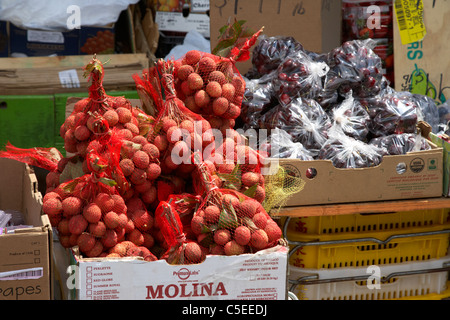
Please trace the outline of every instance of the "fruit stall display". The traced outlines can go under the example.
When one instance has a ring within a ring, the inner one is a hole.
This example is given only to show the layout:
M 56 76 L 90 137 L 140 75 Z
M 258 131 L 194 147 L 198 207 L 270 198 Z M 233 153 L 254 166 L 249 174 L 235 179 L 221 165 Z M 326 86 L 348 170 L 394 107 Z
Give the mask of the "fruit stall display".
M 191 264 L 203 262 L 207 255 L 237 255 L 257 252 L 283 243 L 283 232 L 273 216 L 267 200 L 273 197 L 288 197 L 282 193 L 273 194 L 272 178 L 261 174 L 266 157 L 293 158 L 303 160 L 328 159 L 338 168 L 361 168 L 379 165 L 384 155 L 396 155 L 430 148 L 429 142 L 416 131 L 420 120 L 434 126 L 439 123 L 438 108 L 433 100 L 420 95 L 395 91 L 382 73 L 382 60 L 374 51 L 376 44 L 372 39 L 348 41 L 327 53 L 310 52 L 293 38 L 280 36 L 270 37 L 260 36 L 261 30 L 232 50 L 226 57 L 194 50 L 188 52 L 179 60 L 161 60 L 133 77 L 142 104 L 141 108 L 133 106 L 127 98 L 108 96 L 102 85 L 104 74 L 103 64 L 94 56 L 85 68 L 85 75 L 90 81 L 87 98 L 78 101 L 59 129 L 64 141 L 65 157 L 51 148 L 20 149 L 8 144 L 0 157 L 10 158 L 47 169 L 46 190 L 43 200 L 43 212 L 48 215 L 62 245 L 66 248 L 77 248 L 83 257 L 102 258 L 139 257 L 146 261 L 166 260 L 169 264 Z M 268 129 L 269 138 L 260 142 L 259 149 L 248 145 L 238 129 Z M 240 74 L 234 63 L 248 59 L 253 49 L 252 68 L 244 75 Z

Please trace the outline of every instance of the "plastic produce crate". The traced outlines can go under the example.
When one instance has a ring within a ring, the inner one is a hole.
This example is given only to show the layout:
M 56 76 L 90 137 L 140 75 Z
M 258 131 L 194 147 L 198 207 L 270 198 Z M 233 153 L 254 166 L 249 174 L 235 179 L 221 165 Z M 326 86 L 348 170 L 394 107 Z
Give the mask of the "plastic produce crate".
M 410 227 L 423 227 L 427 228 L 431 226 L 443 225 L 449 222 L 450 218 L 450 208 L 443 208 L 441 209 L 377 213 L 365 213 L 338 215 L 318 216 L 291 218 L 288 222 L 287 228 L 291 233 L 326 235 L 327 234 L 333 234 L 369 232 L 382 232 L 387 231 L 404 232 L 408 232 Z M 283 219 L 282 223 L 288 220 Z
M 424 261 L 385 265 L 371 266 L 379 269 L 375 279 L 373 271 L 367 267 L 353 268 L 321 269 L 306 269 L 294 267 L 290 268 L 289 281 L 291 285 L 290 290 L 301 300 L 374 300 L 411 299 L 443 297 L 448 289 L 448 272 L 450 268 L 450 256 Z M 377 283 L 371 280 L 376 279 Z
M 394 300 L 450 300 L 450 281 L 447 281 L 446 290 L 443 291 L 439 293 L 431 293 L 424 295 L 417 295 L 404 297 L 396 299 L 391 299 Z
M 394 228 L 384 231 L 364 231 L 342 232 L 327 234 L 306 234 L 289 230 L 286 223 L 283 228 L 284 236 L 290 246 L 289 263 L 293 266 L 303 268 L 327 268 L 358 267 L 376 264 L 392 264 L 405 262 L 429 260 L 445 256 L 449 247 L 450 231 L 450 222 L 444 222 L 427 226 L 417 226 L 399 229 Z

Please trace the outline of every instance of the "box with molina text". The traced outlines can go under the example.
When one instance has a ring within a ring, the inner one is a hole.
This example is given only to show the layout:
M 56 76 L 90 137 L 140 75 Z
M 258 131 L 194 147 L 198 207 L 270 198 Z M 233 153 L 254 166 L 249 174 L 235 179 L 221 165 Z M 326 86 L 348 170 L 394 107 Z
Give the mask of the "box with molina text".
M 287 266 L 288 246 L 278 245 L 274 247 L 259 251 L 253 254 L 243 254 L 234 256 L 208 255 L 202 263 L 183 265 L 169 265 L 165 260 L 145 261 L 136 257 L 112 258 L 83 258 L 77 255 L 75 250 L 70 252 L 71 260 L 71 274 L 67 280 L 67 284 L 73 292 L 72 298 L 79 300 L 187 300 L 283 300 L 287 298 Z

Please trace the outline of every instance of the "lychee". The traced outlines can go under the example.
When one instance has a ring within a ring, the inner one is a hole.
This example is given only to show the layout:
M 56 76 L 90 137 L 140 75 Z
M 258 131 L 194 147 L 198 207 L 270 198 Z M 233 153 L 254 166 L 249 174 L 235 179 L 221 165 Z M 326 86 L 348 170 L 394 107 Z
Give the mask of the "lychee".
M 125 158 L 125 159 L 120 160 L 119 165 L 120 169 L 121 169 L 124 176 L 130 176 L 131 174 L 134 170 L 135 169 L 134 162 L 130 159 Z
M 83 213 L 82 213 L 86 220 L 90 223 L 96 223 L 101 219 L 102 215 L 102 213 L 100 207 L 96 204 L 94 203 L 90 203 L 83 208 Z
M 226 83 L 226 78 L 224 74 L 221 71 L 215 70 L 209 74 L 208 80 L 211 81 L 215 81 L 222 85 Z
M 220 229 L 214 232 L 214 242 L 219 245 L 224 245 L 231 240 L 231 234 L 229 230 L 225 229 Z
M 210 57 L 209 57 L 206 56 L 201 58 L 198 64 L 198 70 L 199 74 L 205 75 L 209 75 L 210 73 L 216 69 L 216 64 L 214 60 Z
M 105 224 L 101 221 L 96 222 L 98 223 L 90 223 L 89 226 L 88 231 L 89 229 L 89 233 L 98 238 L 100 238 L 104 236 L 106 232 L 107 229 Z
M 227 111 L 229 107 L 229 103 L 227 99 L 223 97 L 219 97 L 215 99 L 214 98 L 212 106 L 214 114 L 219 116 L 223 115 Z
M 130 218 L 133 222 L 135 226 L 135 228 L 139 229 L 140 231 L 144 231 L 148 232 L 153 226 L 154 224 L 154 220 L 152 216 L 146 211 L 148 210 L 137 210 L 133 212 L 132 212 L 130 216 Z
M 157 191 L 156 187 L 152 185 L 148 190 L 140 195 L 144 203 L 149 204 L 151 204 L 156 201 L 157 197 Z
M 202 78 L 199 74 L 194 72 L 194 73 L 189 74 L 189 75 L 186 81 L 187 81 L 188 87 L 191 90 L 195 91 L 199 90 L 203 87 L 204 83 Z
M 269 242 L 268 236 L 267 235 L 265 231 L 261 229 L 257 229 L 251 234 L 251 238 L 250 243 L 252 247 L 258 250 L 260 250 L 266 248 Z
M 146 143 L 142 148 L 141 150 L 147 153 L 149 156 L 151 160 L 158 159 L 160 156 L 160 152 L 156 145 L 155 145 L 152 143 Z
M 201 234 L 203 232 L 204 226 L 204 220 L 202 216 L 196 214 L 191 220 L 191 230 L 197 235 Z
M 198 263 L 202 261 L 202 257 L 203 257 L 202 251 L 199 245 L 195 242 L 187 242 L 185 246 L 184 251 L 184 255 L 187 263 Z
M 184 60 L 185 64 L 192 65 L 197 64 L 201 58 L 201 52 L 197 50 L 191 50 L 185 53 Z
M 112 229 L 116 228 L 119 224 L 119 216 L 116 212 L 112 211 L 108 211 L 103 217 L 103 221 L 107 227 L 107 228 Z
M 94 257 L 99 257 L 102 253 L 104 248 L 101 242 L 101 241 L 96 240 L 94 245 L 92 249 L 86 252 L 86 256 L 89 257 L 93 258 Z
M 60 203 L 62 204 L 63 214 L 66 216 L 72 216 L 81 213 L 83 203 L 81 199 L 77 197 L 73 196 L 70 196 L 66 198 Z
M 88 226 L 89 223 L 88 222 L 81 214 L 79 214 L 72 216 L 69 220 L 69 229 L 71 234 L 79 235 L 80 234 L 85 231 Z
M 117 235 L 116 231 L 111 229 L 107 229 L 101 240 L 102 245 L 106 248 L 110 248 L 114 247 L 117 243 L 118 242 Z
M 162 127 L 163 131 L 167 132 L 169 129 L 169 128 L 177 126 L 177 122 L 173 119 L 168 117 L 164 117 L 161 119 L 162 125 Z
M 91 133 L 89 129 L 84 125 L 80 125 L 76 127 L 74 131 L 74 136 L 78 141 L 82 141 L 86 140 L 90 137 Z
M 230 204 L 235 208 L 237 208 L 239 205 L 239 199 L 235 196 L 231 194 L 223 194 L 221 198 L 221 202 L 225 203 Z
M 88 233 L 81 233 L 77 240 L 77 244 L 80 250 L 80 251 L 85 253 L 89 251 L 94 247 L 96 240 L 94 236 Z
M 133 243 L 137 246 L 141 246 L 144 244 L 144 240 L 145 240 L 143 235 L 142 232 L 137 229 L 133 229 L 128 235 L 127 233 L 127 240 L 132 242 Z
M 259 174 L 255 172 L 247 172 L 243 174 L 242 175 L 242 184 L 249 187 L 259 184 L 260 178 L 260 174 Z
M 195 99 L 194 96 L 190 95 L 191 96 L 187 96 L 185 100 L 185 106 L 190 110 L 195 113 L 199 113 L 201 112 L 201 108 L 195 103 Z
M 224 245 L 224 251 L 227 256 L 235 255 L 239 255 L 244 253 L 245 251 L 245 247 L 241 245 L 238 244 L 235 240 L 231 240 Z
M 135 169 L 129 177 L 130 181 L 135 185 L 138 185 L 143 183 L 146 181 L 147 177 L 146 171 L 144 169 L 136 168 Z
M 97 195 L 94 200 L 94 203 L 98 205 L 102 211 L 102 213 L 106 213 L 114 209 L 115 203 L 113 198 L 109 194 L 102 192 L 98 194 Z
M 187 64 L 188 65 L 183 65 L 178 68 L 177 74 L 179 79 L 183 81 L 186 80 L 189 75 L 190 74 L 194 72 L 194 69 L 191 65 Z
M 233 163 L 222 163 L 224 164 L 219 164 L 217 165 L 217 169 L 219 173 L 228 173 L 226 174 L 232 173 L 235 168 L 235 164 Z
M 220 245 L 216 244 L 210 247 L 210 254 L 213 255 L 223 255 L 225 254 L 224 249 L 224 247 Z
M 119 120 L 119 116 L 117 112 L 116 111 L 111 109 L 112 110 L 107 110 L 103 115 L 103 116 L 108 123 L 110 127 L 112 127 L 118 124 Z
M 223 116 L 226 118 L 230 119 L 234 119 L 238 118 L 241 112 L 241 108 L 237 105 L 235 103 L 231 103 L 230 101 L 227 111 L 226 111 Z
M 249 228 L 245 226 L 239 226 L 235 229 L 234 234 L 234 239 L 238 244 L 243 246 L 247 245 L 250 241 L 251 237 L 251 233 Z
M 150 159 L 149 155 L 145 152 L 141 150 L 139 150 L 134 153 L 132 160 L 136 168 L 145 169 L 148 167 L 150 160 Z
M 124 124 L 124 129 L 130 130 L 129 131 L 132 133 L 131 138 L 128 139 L 131 140 L 135 137 L 133 136 L 139 135 L 139 128 L 136 124 L 129 122 Z
M 232 102 L 235 94 L 235 88 L 232 84 L 228 83 L 226 83 L 222 85 L 222 96 L 228 100 Z
M 202 108 L 207 105 L 210 101 L 211 100 L 210 97 L 205 90 L 201 89 L 195 93 L 194 98 L 195 103 L 198 107 Z
M 206 86 L 205 90 L 211 98 L 217 98 L 221 96 L 222 94 L 222 87 L 219 82 L 215 81 L 210 81 Z
M 123 124 L 127 123 L 131 121 L 132 115 L 131 111 L 127 108 L 123 107 L 120 107 L 116 109 L 117 115 L 118 113 L 118 118 L 119 122 Z
M 161 166 L 156 163 L 150 163 L 147 169 L 146 168 L 147 179 L 149 180 L 153 180 L 157 179 L 160 176 L 161 172 Z
M 58 235 L 68 235 L 70 234 L 69 225 L 68 226 L 69 219 L 64 218 L 62 219 L 61 219 L 57 225 Z
M 258 228 L 263 229 L 266 227 L 268 219 L 265 213 L 261 212 L 257 212 L 259 213 L 255 213 L 252 219 L 253 222 Z
M 190 89 L 188 80 L 184 80 L 186 81 L 182 81 L 180 85 L 181 91 L 186 97 L 188 97 L 194 94 L 195 90 Z
M 253 198 L 259 202 L 262 203 L 264 201 L 265 197 L 265 190 L 262 186 L 258 185 L 256 188 L 255 193 Z
M 207 206 L 204 210 L 204 218 L 207 223 L 214 223 L 218 221 L 220 216 L 220 210 L 217 206 L 213 205 L 209 205 L 211 206 Z
M 114 201 L 114 211 L 119 214 L 120 213 L 126 213 L 127 208 L 125 202 L 124 198 L 120 195 L 118 194 L 114 194 L 110 196 Z
M 251 218 L 253 218 L 257 210 L 257 207 L 260 205 L 256 200 L 252 199 L 246 199 L 239 204 L 239 208 L 238 210 L 241 216 L 245 216 Z
M 268 242 L 271 243 L 275 241 L 277 241 L 282 237 L 282 233 L 281 229 L 276 222 L 272 220 L 268 220 L 266 225 L 264 229 L 268 237 Z
M 49 216 L 55 216 L 61 213 L 62 213 L 63 209 L 62 204 L 60 200 L 58 194 L 58 197 L 51 198 L 47 198 L 43 203 L 43 212 Z
M 153 143 L 158 149 L 161 152 L 165 151 L 168 148 L 169 144 L 168 140 L 167 139 L 166 135 L 157 135 L 154 139 Z
M 153 247 L 155 243 L 154 237 L 149 233 L 148 232 L 144 232 L 143 234 L 144 240 L 143 246 L 149 249 Z

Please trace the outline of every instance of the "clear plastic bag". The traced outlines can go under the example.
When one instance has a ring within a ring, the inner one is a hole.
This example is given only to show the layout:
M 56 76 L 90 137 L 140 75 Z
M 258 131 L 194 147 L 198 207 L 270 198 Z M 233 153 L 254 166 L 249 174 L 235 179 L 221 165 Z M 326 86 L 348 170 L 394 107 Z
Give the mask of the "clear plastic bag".
M 285 131 L 281 129 L 275 129 L 271 131 L 271 135 L 267 140 L 262 143 L 269 153 L 271 158 L 285 158 L 305 160 L 305 161 L 314 160 L 314 159 L 310 151 L 305 148 L 300 142 L 294 142 L 291 135 Z
M 295 52 L 303 49 L 302 45 L 292 37 L 288 36 L 276 36 L 270 37 L 262 35 L 258 44 L 253 50 L 252 61 L 252 67 L 246 75 L 247 78 L 253 79 L 258 78 L 277 69 L 280 63 L 288 56 Z
M 331 120 L 327 114 L 315 100 L 302 98 L 296 98 L 289 104 L 285 106 L 277 106 L 265 114 L 260 120 L 260 128 L 273 129 L 278 128 L 284 130 L 291 135 L 294 142 L 300 142 L 306 149 L 310 151 L 313 156 L 317 155 L 324 142 L 327 140 L 328 136 L 327 132 L 332 124 Z
M 346 42 L 329 52 L 327 60 L 330 70 L 327 74 L 324 86 L 326 92 L 331 93 L 337 90 L 340 94 L 344 95 L 352 89 L 353 95 L 360 98 L 373 96 L 378 94 L 381 91 L 383 78 L 382 71 L 382 61 L 379 56 L 374 53 L 373 49 L 376 44 L 374 40 L 370 39 L 364 40 L 355 40 Z
M 380 164 L 382 160 L 382 157 L 385 151 L 377 146 L 368 144 L 362 141 L 357 140 L 346 135 L 338 128 L 334 127 L 329 133 L 330 138 L 325 142 L 319 153 L 318 158 L 324 160 L 331 160 L 333 164 L 336 168 L 363 168 L 376 166 Z
M 392 134 L 392 135 L 375 138 L 370 141 L 369 144 L 374 145 L 384 150 L 386 155 L 401 155 L 410 152 L 423 150 L 427 150 L 432 149 L 428 142 L 423 136 L 417 134 L 405 133 L 402 134 Z
M 239 120 L 240 120 L 244 129 L 254 128 L 258 128 L 258 122 L 260 117 L 266 112 L 279 104 L 278 100 L 274 94 L 272 80 L 271 82 L 272 74 L 265 75 L 258 79 L 246 80 L 246 88 L 242 104 L 241 113 Z
M 314 99 L 321 93 L 323 89 L 322 80 L 326 75 L 329 70 L 329 66 L 324 62 L 315 62 L 308 54 L 303 51 L 298 51 L 293 54 L 285 58 L 280 64 L 273 79 L 273 84 L 275 92 L 280 101 L 281 104 L 286 105 L 290 103 L 294 98 L 299 97 Z
M 417 123 L 424 119 L 422 112 L 416 100 L 410 92 L 402 92 L 395 92 L 384 95 L 372 103 L 369 107 L 369 113 L 371 117 L 371 120 L 369 128 L 374 137 L 384 136 L 396 133 L 415 133 Z
M 354 99 L 350 92 L 342 103 L 336 107 L 331 110 L 331 118 L 333 122 L 333 125 L 340 127 L 345 134 L 358 140 L 365 141 L 369 132 L 370 117 L 368 113 L 358 100 Z

